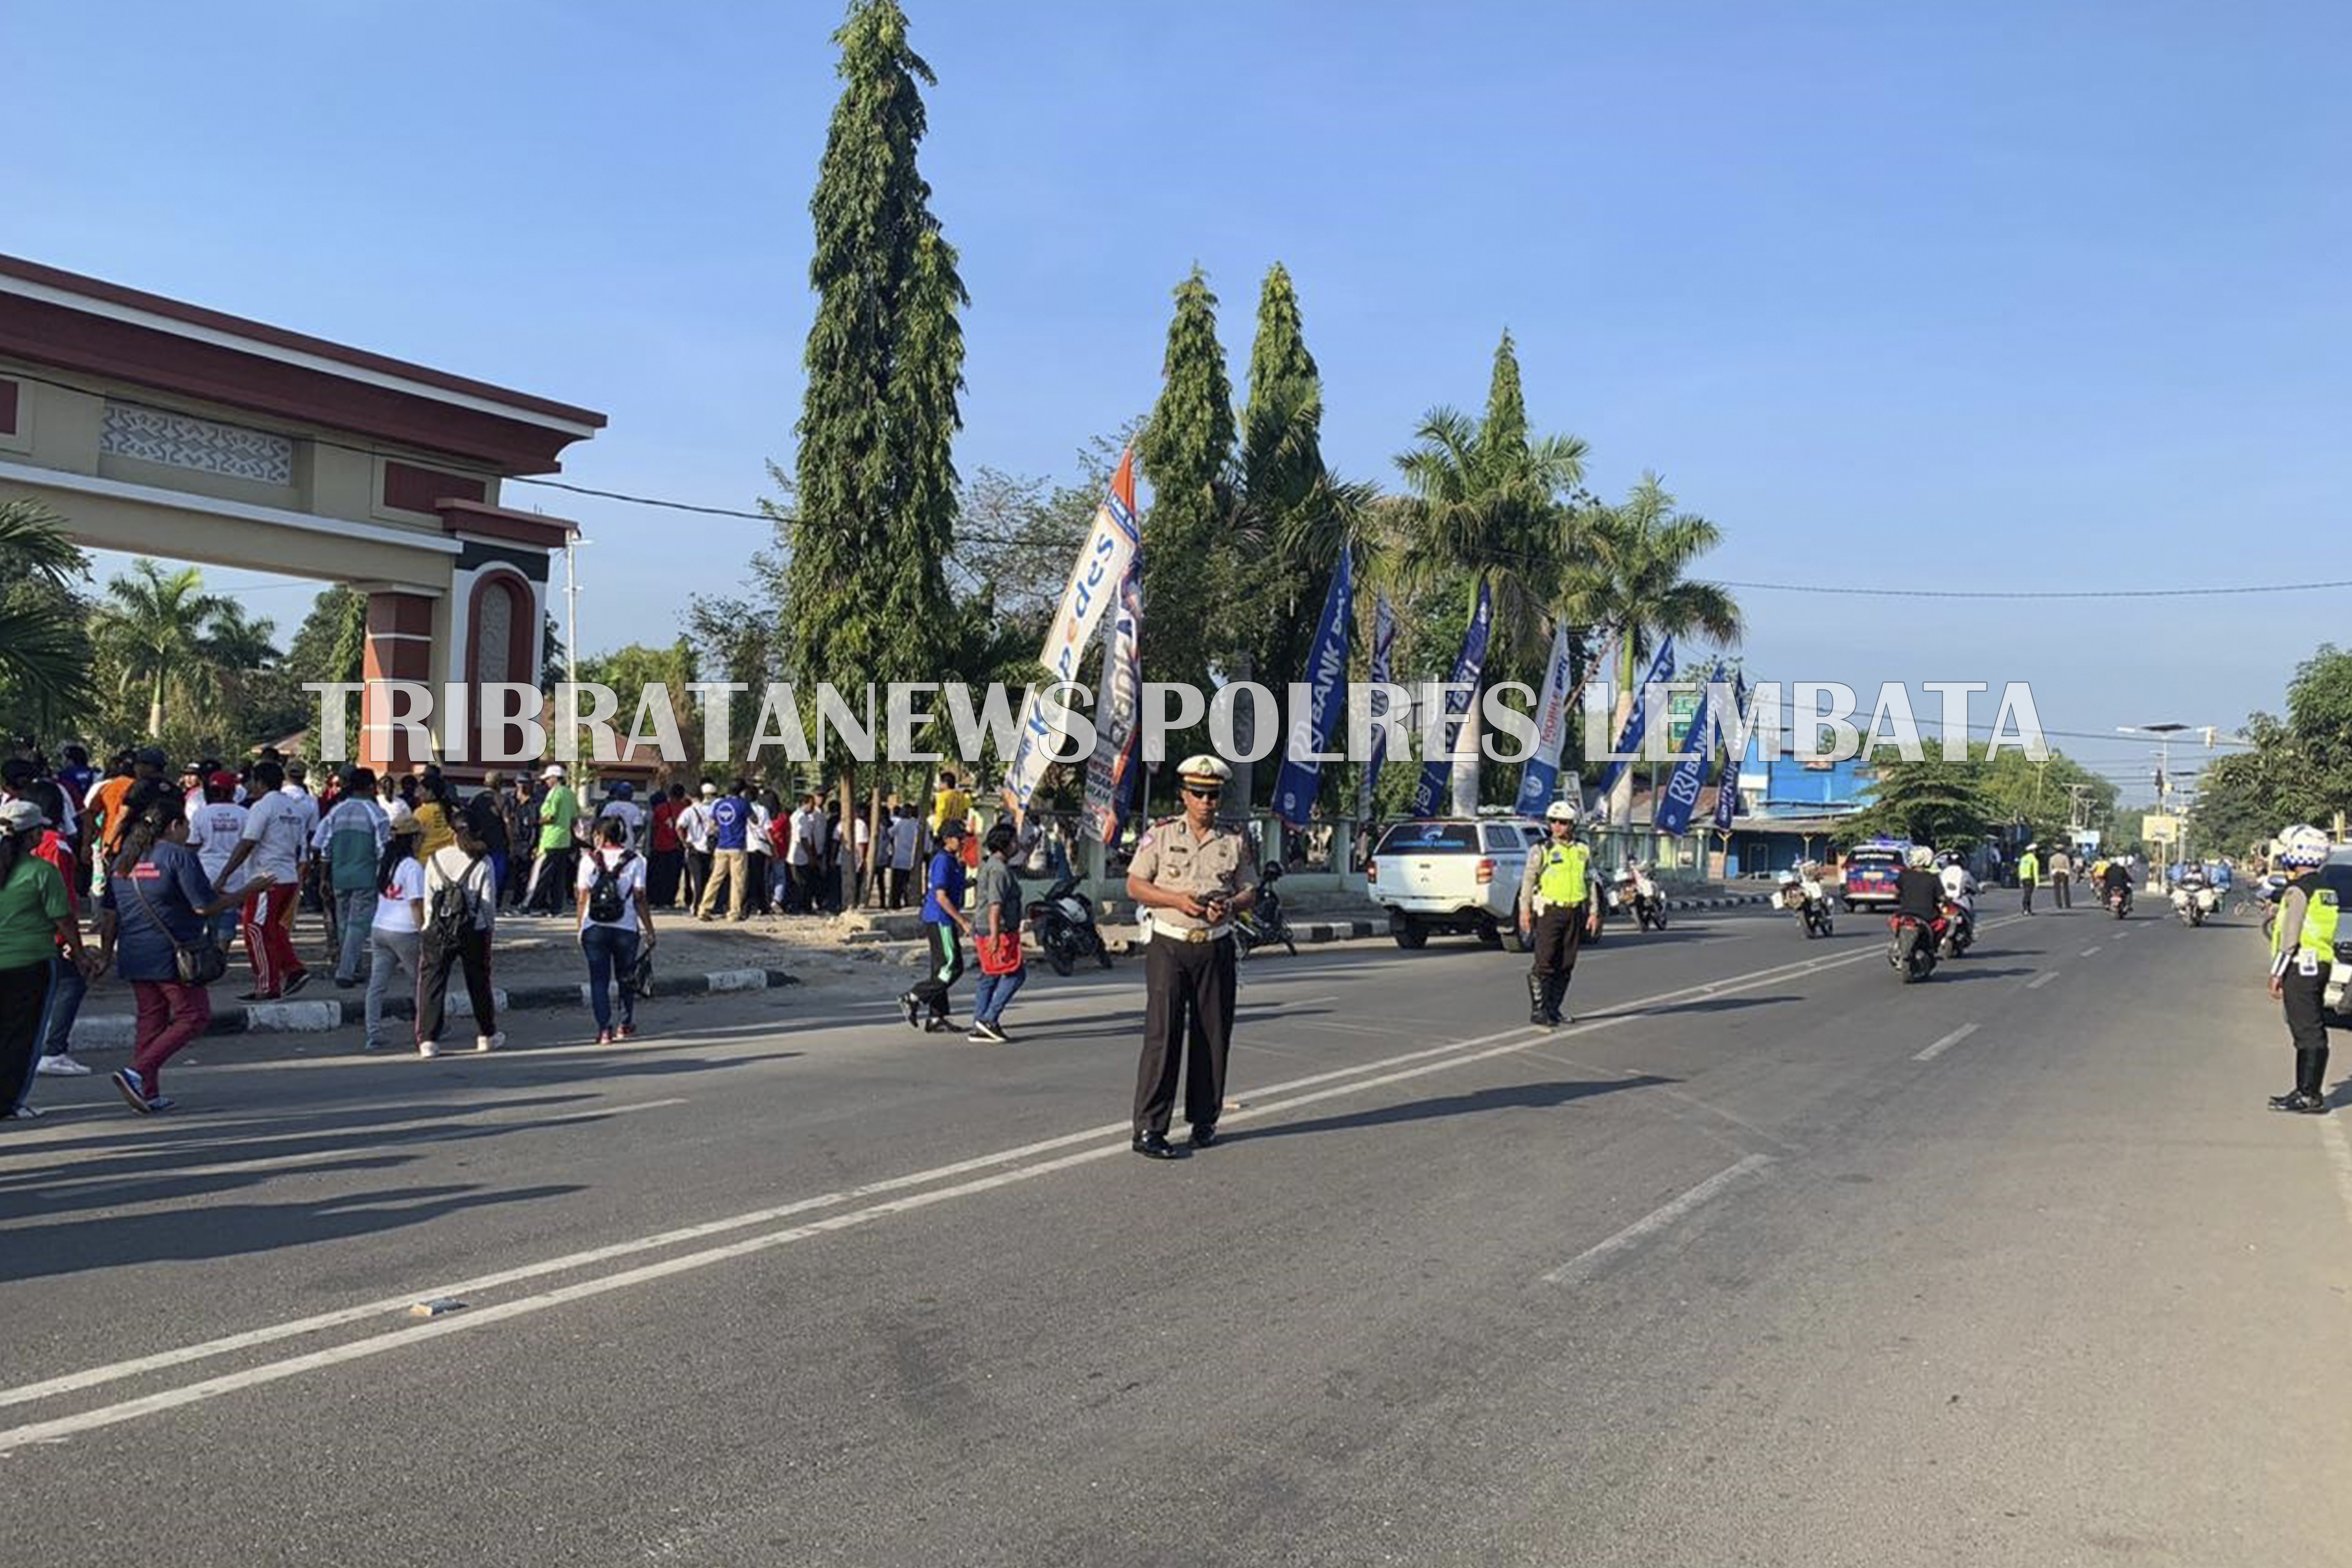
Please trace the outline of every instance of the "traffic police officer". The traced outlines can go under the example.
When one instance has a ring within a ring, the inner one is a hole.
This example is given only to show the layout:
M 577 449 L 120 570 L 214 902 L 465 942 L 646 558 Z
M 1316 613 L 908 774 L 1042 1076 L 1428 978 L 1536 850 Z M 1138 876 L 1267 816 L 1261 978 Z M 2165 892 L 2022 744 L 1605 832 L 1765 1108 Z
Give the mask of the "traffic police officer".
M 1243 836 L 1216 824 L 1217 808 L 1232 770 L 1214 755 L 1194 754 L 1179 764 L 1183 814 L 1154 823 L 1138 843 L 1126 886 L 1147 922 L 1145 1029 L 1135 1097 L 1132 1148 L 1154 1160 L 1181 1157 L 1167 1139 L 1181 1066 L 1192 1147 L 1208 1148 L 1216 1139 L 1234 1007 L 1236 952 L 1230 927 L 1231 914 L 1254 903 L 1257 880 Z
M 1528 981 L 1531 1023 L 1557 1028 L 1564 1020 L 1559 1007 L 1570 983 L 1579 946 L 1593 911 L 1589 900 L 1590 849 L 1575 839 L 1579 814 L 1572 802 L 1554 801 L 1546 810 L 1550 841 L 1528 854 L 1518 893 L 1517 916 L 1519 930 L 1534 955 Z
M 2319 1114 L 2326 1112 L 2325 1073 L 2329 1052 L 2324 1013 L 2325 995 L 2334 954 L 2339 911 L 2336 893 L 2321 885 L 2316 872 L 2327 858 L 2329 844 L 2325 832 L 2300 824 L 2283 832 L 2280 863 L 2293 875 L 2279 900 L 2273 930 L 2269 993 L 2284 1003 L 2284 1016 L 2295 1051 L 2295 1087 L 2290 1094 L 2270 1098 L 2270 1107 L 2282 1111 Z

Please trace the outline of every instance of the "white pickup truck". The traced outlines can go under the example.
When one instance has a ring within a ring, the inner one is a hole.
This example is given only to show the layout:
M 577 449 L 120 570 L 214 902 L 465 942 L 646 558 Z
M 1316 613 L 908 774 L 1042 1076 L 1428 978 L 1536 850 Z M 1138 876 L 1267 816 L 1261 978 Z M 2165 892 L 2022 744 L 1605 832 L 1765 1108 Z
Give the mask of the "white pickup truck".
M 1391 933 L 1401 948 L 1420 949 L 1433 933 L 1475 933 L 1486 945 L 1524 950 L 1516 927 L 1516 899 L 1527 856 L 1543 835 L 1538 824 L 1516 818 L 1441 818 L 1399 823 L 1389 827 L 1376 845 L 1368 870 L 1370 897 L 1388 910 Z

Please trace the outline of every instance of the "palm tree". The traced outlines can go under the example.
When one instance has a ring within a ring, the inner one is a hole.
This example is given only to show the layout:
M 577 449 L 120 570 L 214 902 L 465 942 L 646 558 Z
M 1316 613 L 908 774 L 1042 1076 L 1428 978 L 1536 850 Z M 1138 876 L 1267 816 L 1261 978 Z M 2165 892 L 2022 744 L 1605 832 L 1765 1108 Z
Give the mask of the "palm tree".
M 129 574 L 113 577 L 92 621 L 96 640 L 116 668 L 121 690 L 144 685 L 149 698 L 147 733 L 161 733 L 167 690 L 201 701 L 211 696 L 213 662 L 207 647 L 207 630 L 227 614 L 242 624 L 241 613 L 226 599 L 204 593 L 202 573 L 193 566 L 168 573 L 152 560 L 136 559 Z
M 1703 517 L 1675 510 L 1675 500 L 1654 474 L 1645 473 L 1622 503 L 1591 510 L 1583 540 L 1584 554 L 1564 575 L 1561 605 L 1578 625 L 1612 628 L 1619 636 L 1622 695 L 1612 726 L 1621 731 L 1633 702 L 1635 674 L 1664 637 L 1703 637 L 1725 648 L 1738 645 L 1744 629 L 1742 614 L 1730 594 L 1719 585 L 1685 576 L 1692 563 L 1720 542 L 1720 528 Z M 1608 811 L 1611 821 L 1622 821 L 1630 807 L 1632 771 L 1622 773 Z
M 20 500 L 0 502 L 0 686 L 13 700 L 49 713 L 72 698 L 83 683 L 88 664 L 81 610 L 70 592 L 70 584 L 88 570 L 84 556 L 64 534 L 62 521 L 37 502 Z
M 1388 513 L 1392 524 L 1377 569 L 1402 603 L 1459 591 L 1474 600 L 1482 579 L 1493 596 L 1489 666 L 1541 658 L 1549 637 L 1549 618 L 1578 542 L 1578 516 L 1563 499 L 1581 481 L 1587 446 L 1580 438 L 1564 435 L 1528 437 L 1514 398 L 1479 423 L 1446 406 L 1430 411 L 1416 433 L 1416 446 L 1395 459 L 1409 493 Z M 1454 809 L 1461 815 L 1475 812 L 1479 760 L 1474 752 L 1453 770 Z

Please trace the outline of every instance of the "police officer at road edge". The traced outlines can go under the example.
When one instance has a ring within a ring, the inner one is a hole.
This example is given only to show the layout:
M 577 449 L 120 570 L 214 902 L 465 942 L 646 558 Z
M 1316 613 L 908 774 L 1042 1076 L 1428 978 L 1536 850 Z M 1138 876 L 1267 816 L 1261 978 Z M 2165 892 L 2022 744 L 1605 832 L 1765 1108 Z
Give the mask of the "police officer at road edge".
M 2292 1093 L 2270 1098 L 2270 1108 L 2285 1112 L 2325 1114 L 2325 1073 L 2329 1052 L 2324 1013 L 2326 989 L 2334 958 L 2339 911 L 2336 893 L 2321 885 L 2316 871 L 2326 860 L 2329 845 L 2326 834 L 2315 827 L 2300 824 L 2281 833 L 2280 864 L 2293 875 L 2279 899 L 2272 936 L 2272 960 L 2268 987 L 2272 998 L 2283 1000 L 2285 1019 L 2295 1051 L 2295 1085 Z
M 1194 754 L 1178 765 L 1184 813 L 1155 823 L 1140 838 L 1130 864 L 1126 890 L 1139 907 L 1146 928 L 1146 1015 L 1135 1101 L 1132 1148 L 1153 1160 L 1182 1157 L 1167 1140 L 1180 1068 L 1183 1069 L 1186 1110 L 1192 1147 L 1206 1149 L 1216 1141 L 1234 1008 L 1236 957 L 1230 916 L 1255 902 L 1256 879 L 1243 836 L 1216 824 L 1217 808 L 1232 770 L 1214 755 Z
M 1575 839 L 1579 811 L 1574 804 L 1559 799 L 1546 808 L 1550 841 L 1528 854 L 1517 897 L 1518 930 L 1534 955 L 1528 981 L 1531 1023 L 1557 1028 L 1565 1021 L 1559 1007 L 1570 983 L 1579 947 L 1595 910 L 1589 899 L 1590 849 Z

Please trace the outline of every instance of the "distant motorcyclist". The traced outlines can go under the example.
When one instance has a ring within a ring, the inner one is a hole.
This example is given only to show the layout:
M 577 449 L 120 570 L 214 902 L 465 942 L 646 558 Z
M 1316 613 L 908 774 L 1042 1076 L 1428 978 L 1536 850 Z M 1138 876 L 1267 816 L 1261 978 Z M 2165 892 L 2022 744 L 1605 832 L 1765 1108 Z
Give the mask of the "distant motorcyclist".
M 1907 853 L 1906 864 L 1897 875 L 1895 914 L 1916 917 L 1931 928 L 1941 921 L 1944 882 L 1934 868 L 1935 856 L 1930 847 L 1916 846 Z
M 2325 1017 L 2326 993 L 2334 961 L 2339 911 L 2335 893 L 2319 884 L 2318 869 L 2326 860 L 2329 844 L 2324 831 L 2299 824 L 2281 833 L 2280 864 L 2292 874 L 2281 899 L 2271 938 L 2270 996 L 2283 1001 L 2285 1019 L 2295 1051 L 2295 1085 L 2290 1093 L 2269 1100 L 2272 1110 L 2322 1115 L 2327 1110 L 2324 1079 L 2329 1052 Z
M 2119 894 L 2128 897 L 2132 884 L 2132 872 L 2129 861 L 2120 858 L 2107 863 L 2101 876 L 2102 899 L 2111 899 Z
M 1956 853 L 1948 852 L 1940 858 L 1941 868 L 1938 874 L 1943 898 L 1958 910 L 1960 921 L 1972 931 L 1974 917 L 1974 899 L 1979 890 L 1979 884 Z

